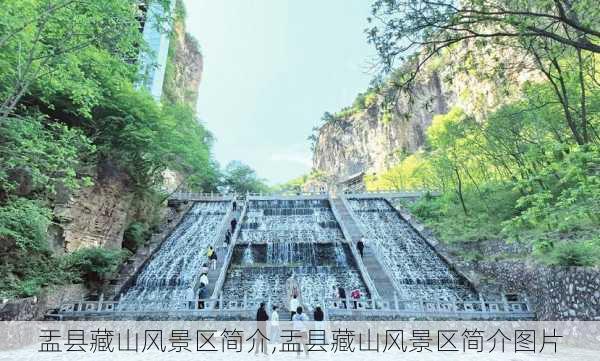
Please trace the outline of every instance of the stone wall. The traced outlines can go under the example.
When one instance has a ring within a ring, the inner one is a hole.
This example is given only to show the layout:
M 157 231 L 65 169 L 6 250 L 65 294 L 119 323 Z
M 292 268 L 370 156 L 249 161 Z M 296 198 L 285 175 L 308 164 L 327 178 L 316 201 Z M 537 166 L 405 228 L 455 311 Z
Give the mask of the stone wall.
M 539 320 L 600 320 L 600 268 L 586 267 L 548 267 L 526 264 L 519 261 L 502 261 L 500 262 L 478 262 L 473 265 L 473 269 L 482 275 L 491 277 L 504 288 L 507 293 L 517 292 L 527 294 L 532 305 L 536 311 Z
M 544 321 L 555 320 L 600 320 L 600 267 L 549 267 L 527 263 L 523 260 L 505 261 L 495 261 L 463 262 L 455 257 L 457 249 L 441 243 L 434 237 L 432 232 L 423 225 L 397 202 L 391 201 L 393 205 L 399 212 L 426 240 L 448 262 L 453 265 L 456 270 L 463 275 L 481 292 L 491 287 L 505 294 L 516 293 L 526 295 L 537 316 L 538 320 Z M 501 246 L 497 244 L 497 252 L 512 253 L 514 245 Z M 485 252 L 492 252 L 491 245 L 487 245 Z
M 0 306 L 0 321 L 9 321 L 16 320 L 21 321 L 42 320 L 47 311 L 53 309 L 58 308 L 63 300 L 75 300 L 82 299 L 87 293 L 86 287 L 80 284 L 55 287 L 52 289 L 47 289 L 42 292 L 40 296 L 13 300 L 4 300 Z

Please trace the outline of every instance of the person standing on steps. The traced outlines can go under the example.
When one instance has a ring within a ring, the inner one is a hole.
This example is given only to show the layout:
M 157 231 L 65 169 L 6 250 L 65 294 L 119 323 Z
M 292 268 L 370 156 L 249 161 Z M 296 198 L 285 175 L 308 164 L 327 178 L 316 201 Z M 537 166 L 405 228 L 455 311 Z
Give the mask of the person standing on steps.
M 346 295 L 345 289 L 342 287 L 338 287 L 338 297 L 340 298 L 341 302 L 342 308 L 346 309 L 347 308 Z
M 358 240 L 357 245 L 356 245 L 362 259 L 363 257 L 364 243 L 362 238 Z
M 267 337 L 266 323 L 269 319 L 268 315 L 265 308 L 265 304 L 263 301 L 257 311 L 256 319 L 257 323 L 257 330 L 261 333 L 256 335 L 255 344 L 256 349 L 255 350 L 255 354 L 258 354 L 260 347 L 263 353 L 267 354 L 267 347 L 266 343 Z
M 236 229 L 237 222 L 236 218 L 233 218 L 231 221 L 231 233 L 233 234 L 235 231 L 235 227 Z
M 231 233 L 229 229 L 228 229 L 225 235 L 225 245 L 227 245 L 228 246 L 231 240 Z
M 357 288 L 352 291 L 351 292 L 351 297 L 353 301 L 354 309 L 358 309 L 358 303 L 361 297 L 361 293 L 359 289 Z
M 290 300 L 289 305 L 290 316 L 293 320 L 294 315 L 295 315 L 297 310 L 300 306 L 299 302 L 297 298 L 297 295 L 294 294 Z
M 206 254 L 208 258 L 211 263 L 213 270 L 216 270 L 217 260 L 217 255 L 215 250 L 212 245 L 210 245 L 207 250 Z
M 232 210 L 235 212 L 237 208 L 237 202 L 234 200 L 232 204 Z

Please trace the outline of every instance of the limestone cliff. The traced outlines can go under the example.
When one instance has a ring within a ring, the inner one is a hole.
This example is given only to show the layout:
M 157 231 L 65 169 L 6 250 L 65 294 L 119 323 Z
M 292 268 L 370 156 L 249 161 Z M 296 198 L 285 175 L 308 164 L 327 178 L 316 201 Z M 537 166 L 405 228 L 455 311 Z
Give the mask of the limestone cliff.
M 176 19 L 170 43 L 168 59 L 165 75 L 163 94 L 168 102 L 175 103 L 185 103 L 195 110 L 197 102 L 199 86 L 202 78 L 203 66 L 203 58 L 197 41 L 193 36 L 186 32 L 184 18 L 181 16 Z
M 401 155 L 413 152 L 425 144 L 426 137 L 425 132 L 435 115 L 447 113 L 453 106 L 459 106 L 467 113 L 481 119 L 485 113 L 518 96 L 520 85 L 525 81 L 539 77 L 525 57 L 515 53 L 509 49 L 491 51 L 487 48 L 479 49 L 468 43 L 440 56 L 434 60 L 420 73 L 410 94 L 404 92 L 395 94 L 398 99 L 392 109 L 387 111 L 388 117 L 384 116 L 384 93 L 390 90 L 380 90 L 374 94 L 377 100 L 363 109 L 343 112 L 335 121 L 324 124 L 318 131 L 314 145 L 313 168 L 339 179 L 364 170 L 368 174 L 381 172 L 395 164 Z
M 109 165 L 110 171 L 106 172 L 106 164 L 102 164 L 92 187 L 83 189 L 75 194 L 67 194 L 54 211 L 57 221 L 51 230 L 51 247 L 58 252 L 69 252 L 83 247 L 98 246 L 112 248 L 121 248 L 124 231 L 132 219 L 144 213 L 144 205 L 134 202 L 133 190 L 128 184 L 127 176 Z M 202 57 L 197 41 L 185 31 L 185 13 L 182 7 L 182 3 L 178 0 L 176 9 L 177 13 L 171 38 L 163 88 L 163 102 L 186 104 L 195 111 L 203 66 Z M 174 190 L 181 182 L 182 176 L 176 172 L 168 170 L 164 174 L 164 188 L 168 191 Z M 102 160 L 109 164 L 111 160 Z

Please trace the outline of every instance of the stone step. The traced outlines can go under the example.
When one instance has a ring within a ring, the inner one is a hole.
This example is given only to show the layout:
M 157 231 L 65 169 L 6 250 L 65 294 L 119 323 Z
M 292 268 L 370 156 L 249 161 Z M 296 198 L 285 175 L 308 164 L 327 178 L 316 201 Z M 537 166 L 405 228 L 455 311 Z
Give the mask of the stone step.
M 393 299 L 395 291 L 394 285 L 378 260 L 376 255 L 370 247 L 366 245 L 362 259 L 362 261 L 380 296 L 385 299 L 391 302 Z M 349 211 L 342 200 L 338 198 L 339 199 L 333 199 L 332 206 L 336 207 L 339 215 L 347 230 L 352 241 L 356 242 L 363 237 L 361 230 L 354 220 Z

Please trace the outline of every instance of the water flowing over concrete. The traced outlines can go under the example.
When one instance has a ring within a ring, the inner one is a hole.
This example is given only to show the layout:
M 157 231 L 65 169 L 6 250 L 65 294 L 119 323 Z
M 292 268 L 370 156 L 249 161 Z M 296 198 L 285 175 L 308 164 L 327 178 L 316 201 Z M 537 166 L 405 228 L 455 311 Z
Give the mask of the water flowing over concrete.
M 334 292 L 333 287 L 342 287 L 349 291 L 358 288 L 365 297 L 367 290 L 339 226 L 326 199 L 310 199 L 306 200 L 249 200 L 247 214 L 241 225 L 241 231 L 223 289 L 223 297 L 225 305 L 245 300 L 249 302 L 269 302 L 286 309 L 290 297 L 286 284 L 293 274 L 300 289 L 300 303 L 309 310 L 324 303 L 326 298 L 331 298 Z
M 400 299 L 442 300 L 444 301 L 473 299 L 477 298 L 466 281 L 450 268 L 426 242 L 395 210 L 387 201 L 381 198 L 373 198 L 365 199 L 349 198 L 348 202 L 357 220 L 361 225 L 364 231 L 366 245 L 374 249 L 381 263 L 387 270 L 397 290 Z
M 208 261 L 206 254 L 207 247 L 213 244 L 216 235 L 229 207 L 229 202 L 217 201 L 213 202 L 196 202 L 177 228 L 168 238 L 138 276 L 133 287 L 128 290 L 120 300 L 119 308 L 122 312 L 131 310 L 166 311 L 190 308 L 187 301 L 196 299 L 195 290 L 200 274 L 201 265 Z

